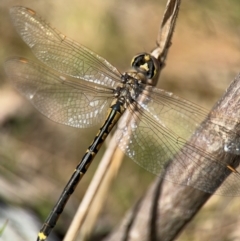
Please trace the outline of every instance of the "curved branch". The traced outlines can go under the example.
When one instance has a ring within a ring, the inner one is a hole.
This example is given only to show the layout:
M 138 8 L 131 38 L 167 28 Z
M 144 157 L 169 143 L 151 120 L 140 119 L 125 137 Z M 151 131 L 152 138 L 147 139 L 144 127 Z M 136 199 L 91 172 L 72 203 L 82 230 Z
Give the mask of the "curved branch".
M 122 241 L 145 241 L 150 240 L 155 241 L 159 240 L 168 241 L 174 240 L 179 233 L 194 216 L 209 198 L 211 194 L 187 186 L 179 185 L 166 181 L 161 177 L 156 179 L 147 192 L 141 199 L 128 213 L 117 230 L 108 237 L 105 241 L 111 241 L 115 240 Z M 193 145 L 197 142 L 197 145 L 201 148 L 206 148 L 206 142 L 213 141 L 212 131 L 216 125 L 214 123 L 217 118 L 220 125 L 226 127 L 231 133 L 236 133 L 235 140 L 239 139 L 239 126 L 240 108 L 240 75 L 238 75 L 231 84 L 228 89 L 209 114 L 208 119 L 204 121 L 199 129 L 195 132 L 190 141 Z M 216 149 L 210 147 L 206 150 L 220 161 L 227 166 L 230 165 L 236 168 L 240 163 L 240 156 L 224 152 L 222 146 Z M 212 189 L 217 189 L 221 184 L 219 177 L 221 177 L 223 169 L 217 169 L 212 162 L 204 161 L 202 156 L 197 157 L 198 153 L 194 153 L 200 162 L 204 162 L 203 170 L 208 170 L 213 175 L 212 180 L 209 184 Z M 179 172 L 177 169 L 173 171 L 181 178 L 185 178 L 186 174 Z M 178 162 L 178 154 L 177 157 L 171 161 L 171 166 Z M 201 181 L 202 176 L 196 172 L 200 180 L 195 181 Z M 190 166 L 192 160 L 187 160 Z

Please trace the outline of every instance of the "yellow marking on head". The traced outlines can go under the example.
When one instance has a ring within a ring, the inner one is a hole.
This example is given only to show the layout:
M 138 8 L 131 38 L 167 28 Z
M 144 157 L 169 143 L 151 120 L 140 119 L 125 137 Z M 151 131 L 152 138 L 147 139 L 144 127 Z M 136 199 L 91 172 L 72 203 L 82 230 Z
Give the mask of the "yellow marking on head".
M 47 236 L 42 232 L 39 232 L 38 234 L 38 238 L 42 241 L 46 240 Z
M 144 64 L 139 67 L 143 69 L 145 69 L 143 70 L 149 71 L 149 68 L 147 63 Z
M 148 54 L 144 55 L 144 59 L 145 61 L 149 61 L 150 60 L 150 56 L 151 55 Z

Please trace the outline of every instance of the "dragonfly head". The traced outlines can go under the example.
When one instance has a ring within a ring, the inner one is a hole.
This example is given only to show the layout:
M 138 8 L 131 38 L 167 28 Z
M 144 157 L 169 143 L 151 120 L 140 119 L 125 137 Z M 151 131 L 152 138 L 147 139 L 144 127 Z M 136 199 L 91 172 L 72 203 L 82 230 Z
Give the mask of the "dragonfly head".
M 144 75 L 146 84 L 155 85 L 159 75 L 159 71 L 160 67 L 158 60 L 150 54 L 148 53 L 143 53 L 139 54 L 132 59 L 131 65 L 134 70 Z

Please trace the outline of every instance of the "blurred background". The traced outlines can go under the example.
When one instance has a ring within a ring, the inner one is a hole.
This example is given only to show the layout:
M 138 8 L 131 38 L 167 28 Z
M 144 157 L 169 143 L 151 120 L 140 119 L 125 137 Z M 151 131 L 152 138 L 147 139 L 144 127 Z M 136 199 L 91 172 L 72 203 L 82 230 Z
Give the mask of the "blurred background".
M 0 240 L 34 240 L 39 228 L 55 203 L 76 165 L 83 155 L 97 132 L 98 127 L 80 130 L 56 124 L 44 117 L 10 86 L 3 69 L 3 63 L 7 58 L 15 56 L 22 56 L 35 59 L 29 48 L 25 45 L 12 26 L 9 14 L 9 7 L 16 5 L 22 5 L 33 9 L 54 27 L 69 37 L 86 46 L 106 59 L 121 71 L 128 69 L 133 56 L 140 52 L 152 50 L 155 46 L 156 38 L 166 3 L 162 0 L 134 1 L 103 0 L 99 1 L 89 0 L 57 0 L 0 0 L 0 7 L 0 159 L 0 206 L 4 212 L 0 211 Z M 234 78 L 240 71 L 240 2 L 236 0 L 209 1 L 183 0 L 181 6 L 176 28 L 165 68 L 158 83 L 158 87 L 165 89 L 193 102 L 210 109 L 221 96 Z M 92 234 L 95 240 L 111 231 L 119 222 L 128 208 L 132 206 L 146 190 L 149 184 L 156 177 L 141 168 L 130 160 L 126 159 L 114 181 L 99 218 Z M 179 236 L 178 241 L 196 240 L 240 240 L 240 222 L 239 218 L 240 210 L 240 199 L 214 196 L 184 232 Z M 60 238 L 64 235 L 77 208 L 92 178 L 104 151 L 106 144 L 96 158 L 81 182 L 66 208 L 55 230 Z M 23 226 L 14 225 L 14 217 L 20 218 Z M 30 224 L 23 220 L 26 211 L 30 215 Z M 1 229 L 8 218 L 9 221 L 1 238 Z M 37 223 L 37 228 L 30 226 L 34 219 Z M 13 233 L 9 233 L 13 228 Z

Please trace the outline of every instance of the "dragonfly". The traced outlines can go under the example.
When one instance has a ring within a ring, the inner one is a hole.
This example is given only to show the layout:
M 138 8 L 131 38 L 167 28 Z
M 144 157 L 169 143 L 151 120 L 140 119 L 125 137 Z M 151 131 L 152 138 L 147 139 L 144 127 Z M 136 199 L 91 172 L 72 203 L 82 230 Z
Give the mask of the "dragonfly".
M 21 37 L 41 63 L 34 62 L 22 57 L 11 58 L 4 63 L 5 70 L 12 84 L 44 115 L 55 122 L 78 128 L 87 128 L 97 125 L 101 126 L 98 132 L 65 187 L 56 204 L 44 223 L 38 235 L 37 241 L 45 241 L 62 213 L 65 205 L 105 140 L 115 126 L 117 144 L 125 154 L 151 173 L 158 175 L 165 170 L 164 178 L 177 184 L 188 185 L 208 193 L 214 193 L 224 195 L 240 195 L 240 177 L 239 173 L 235 168 L 222 163 L 199 146 L 193 146 L 190 142 L 190 138 L 195 129 L 200 127 L 199 123 L 207 117 L 206 111 L 202 108 L 169 92 L 155 87 L 160 71 L 160 62 L 150 53 L 140 53 L 132 59 L 130 71 L 122 73 L 105 59 L 84 46 L 72 40 L 52 27 L 33 10 L 25 7 L 18 6 L 10 8 L 10 13 L 14 26 Z M 199 154 L 206 161 L 224 171 L 220 181 L 225 180 L 219 189 L 212 188 L 209 184 L 212 180 L 208 171 L 203 168 L 204 163 L 198 161 L 194 152 Z M 186 159 L 191 159 L 194 169 L 201 173 L 201 184 L 197 183 L 191 169 L 187 166 Z M 168 161 L 178 156 L 177 168 L 185 177 L 180 179 L 171 165 L 167 165 Z M 117 124 L 121 118 L 123 124 Z M 234 182 L 236 188 L 230 188 Z

